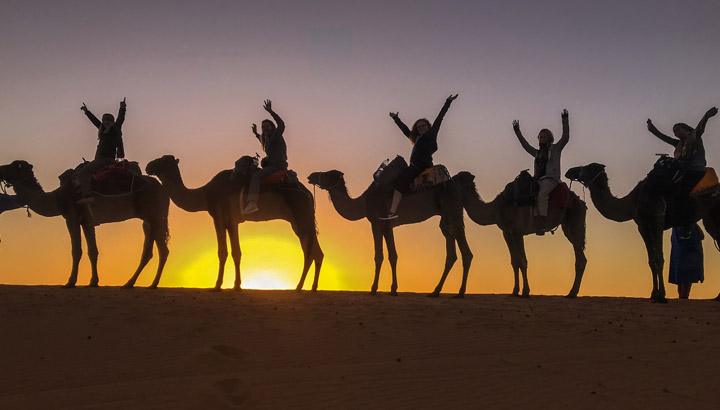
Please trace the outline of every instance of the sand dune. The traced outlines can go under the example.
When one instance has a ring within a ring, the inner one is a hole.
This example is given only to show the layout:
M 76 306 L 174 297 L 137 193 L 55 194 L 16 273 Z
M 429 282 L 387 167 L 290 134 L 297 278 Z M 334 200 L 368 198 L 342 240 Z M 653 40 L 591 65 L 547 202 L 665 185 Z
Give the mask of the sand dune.
M 570 301 L 559 297 L 508 298 L 502 295 L 471 295 L 462 301 L 449 298 L 430 299 L 418 294 L 373 297 L 361 292 L 336 292 L 252 291 L 212 293 L 196 289 L 124 290 L 112 287 L 66 290 L 55 287 L 0 286 L 0 409 L 209 408 L 277 409 L 548 408 L 714 408 L 717 400 L 715 372 L 720 361 L 720 303 L 711 301 L 672 301 L 667 305 L 652 304 L 646 300 L 623 298 L 582 298 Z

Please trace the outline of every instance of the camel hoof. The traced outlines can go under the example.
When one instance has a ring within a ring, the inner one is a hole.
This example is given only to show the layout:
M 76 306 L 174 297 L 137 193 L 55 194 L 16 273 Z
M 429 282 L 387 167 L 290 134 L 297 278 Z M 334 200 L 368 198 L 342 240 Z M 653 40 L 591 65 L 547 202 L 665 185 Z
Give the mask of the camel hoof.
M 464 298 L 464 294 L 458 294 L 456 295 L 455 295 L 451 298 L 458 299 L 462 299 Z
M 530 297 L 530 295 L 528 294 L 522 294 L 520 297 L 520 298 L 524 298 L 529 299 Z
M 122 286 L 122 289 L 132 289 L 134 288 L 134 284 L 132 283 L 127 283 Z
M 299 293 L 302 292 L 303 288 L 302 290 L 302 287 L 297 287 L 296 286 L 295 291 Z
M 438 298 L 439 296 L 439 292 L 434 292 L 429 294 L 428 293 L 427 297 L 434 298 Z
M 668 302 L 668 300 L 664 297 L 657 297 L 651 300 L 653 301 L 651 302 L 656 303 L 667 304 Z
M 146 288 L 149 289 L 157 289 L 158 287 L 158 285 L 156 284 L 151 284 L 151 285 Z
M 577 294 L 569 293 L 571 294 L 566 295 L 565 298 L 572 299 L 577 298 Z
M 508 294 L 507 297 L 519 297 L 519 293 L 515 292 L 514 293 Z
M 70 283 L 63 285 L 62 288 L 69 289 L 74 289 L 76 287 L 75 284 L 71 284 Z
M 389 296 L 398 296 L 398 292 L 396 291 L 391 291 L 389 294 Z
M 99 287 L 98 283 L 91 283 L 87 285 L 89 286 L 87 287 L 91 288 L 95 288 Z
M 223 290 L 219 287 L 215 287 L 207 290 L 210 292 L 220 292 Z
M 233 291 L 239 291 L 237 292 L 244 290 L 239 286 L 234 286 L 233 289 Z

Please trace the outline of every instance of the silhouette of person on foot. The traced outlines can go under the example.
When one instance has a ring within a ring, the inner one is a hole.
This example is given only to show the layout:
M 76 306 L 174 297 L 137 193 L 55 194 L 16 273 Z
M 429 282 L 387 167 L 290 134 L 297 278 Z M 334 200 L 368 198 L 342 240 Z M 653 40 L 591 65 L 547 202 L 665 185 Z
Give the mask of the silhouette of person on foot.
M 246 206 L 242 211 L 243 214 L 249 214 L 258 211 L 258 201 L 261 183 L 263 178 L 275 172 L 288 169 L 286 144 L 283 135 L 285 128 L 285 123 L 277 113 L 272 109 L 271 100 L 267 99 L 264 103 L 263 108 L 271 115 L 275 122 L 271 120 L 266 119 L 261 122 L 261 134 L 258 134 L 256 124 L 252 124 L 252 130 L 255 137 L 259 140 L 266 155 L 261 161 L 261 168 L 256 171 L 252 176 L 249 189 Z
M 398 218 L 397 210 L 403 195 L 409 192 L 411 183 L 424 171 L 429 168 L 433 167 L 433 162 L 432 155 L 438 150 L 437 139 L 438 132 L 443 119 L 451 104 L 458 96 L 458 94 L 448 96 L 444 105 L 432 124 L 425 118 L 418 119 L 413 125 L 412 129 L 408 128 L 399 117 L 399 112 L 390 112 L 389 114 L 396 124 L 413 145 L 409 166 L 403 170 L 393 183 L 394 190 L 390 209 L 388 215 L 379 219 L 389 220 Z
M 535 148 L 529 144 L 520 131 L 519 120 L 512 121 L 513 129 L 522 147 L 531 155 L 535 158 L 534 163 L 534 171 L 533 178 L 538 182 L 539 188 L 537 196 L 537 212 L 540 218 L 540 228 L 536 234 L 543 235 L 549 228 L 547 221 L 550 194 L 555 187 L 561 182 L 561 152 L 569 140 L 569 115 L 566 109 L 561 112 L 562 126 L 562 138 L 556 143 L 554 143 L 554 137 L 551 131 L 547 129 L 541 129 L 538 135 L 539 148 Z
M 122 126 L 125 120 L 126 106 L 126 102 L 124 98 L 120 103 L 120 107 L 117 119 L 111 114 L 107 113 L 103 114 L 101 121 L 90 111 L 83 102 L 81 109 L 92 123 L 98 128 L 98 143 L 94 159 L 90 162 L 84 165 L 79 171 L 77 176 L 80 187 L 82 197 L 77 203 L 85 203 L 93 201 L 91 190 L 91 178 L 94 173 L 108 165 L 115 163 L 116 160 L 123 160 L 125 156 L 122 135 Z
M 680 239 L 689 239 L 694 222 L 694 207 L 690 206 L 684 201 L 692 190 L 705 175 L 707 165 L 704 146 L 702 138 L 708 119 L 718 114 L 718 108 L 712 107 L 704 115 L 695 129 L 684 123 L 678 123 L 673 126 L 673 132 L 676 138 L 669 137 L 658 130 L 649 118 L 647 122 L 647 127 L 650 132 L 661 140 L 675 147 L 673 156 L 677 161 L 680 172 L 680 179 L 673 191 L 673 220 L 677 221 Z

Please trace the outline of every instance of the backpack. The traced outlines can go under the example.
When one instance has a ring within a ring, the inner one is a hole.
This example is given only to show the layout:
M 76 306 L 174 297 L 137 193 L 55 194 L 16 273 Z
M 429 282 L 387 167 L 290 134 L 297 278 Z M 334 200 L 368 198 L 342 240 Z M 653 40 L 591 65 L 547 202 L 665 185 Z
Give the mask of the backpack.
M 387 189 L 392 186 L 393 183 L 408 165 L 404 158 L 398 155 L 391 161 L 387 158 L 372 175 L 376 185 L 383 189 Z
M 537 182 L 527 170 L 523 170 L 515 179 L 512 183 L 512 200 L 514 204 L 518 206 L 529 205 L 533 205 L 535 204 L 538 191 L 538 186 Z

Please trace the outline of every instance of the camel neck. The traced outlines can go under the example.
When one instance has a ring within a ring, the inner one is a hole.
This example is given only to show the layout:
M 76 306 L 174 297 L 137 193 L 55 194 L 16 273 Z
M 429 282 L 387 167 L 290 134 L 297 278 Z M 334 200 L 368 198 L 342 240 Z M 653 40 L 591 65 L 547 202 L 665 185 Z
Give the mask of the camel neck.
M 608 182 L 607 174 L 603 173 L 595 178 L 588 186 L 592 200 L 595 206 L 602 215 L 608 219 L 620 222 L 631 220 L 636 216 L 637 212 L 639 192 L 641 191 L 640 185 L 636 186 L 632 191 L 622 198 L 615 197 L 611 192 Z
M 20 201 L 27 204 L 30 209 L 39 215 L 49 217 L 61 215 L 61 212 L 57 204 L 56 196 L 59 189 L 48 193 L 43 190 L 37 182 L 34 180 L 19 183 L 14 186 L 14 189 Z
M 352 221 L 361 219 L 367 216 L 366 207 L 363 198 L 364 194 L 357 198 L 350 198 L 344 179 L 342 182 L 329 189 L 330 198 L 336 211 L 344 218 Z
M 499 197 L 489 203 L 484 202 L 474 188 L 474 183 L 473 186 L 463 189 L 463 205 L 471 220 L 480 225 L 492 225 L 497 223 L 497 206 L 499 202 Z
M 164 187 L 167 191 L 172 201 L 180 208 L 186 211 L 191 212 L 206 211 L 208 210 L 206 197 L 203 188 L 190 189 L 185 186 L 179 168 L 175 168 L 172 172 L 160 179 Z

